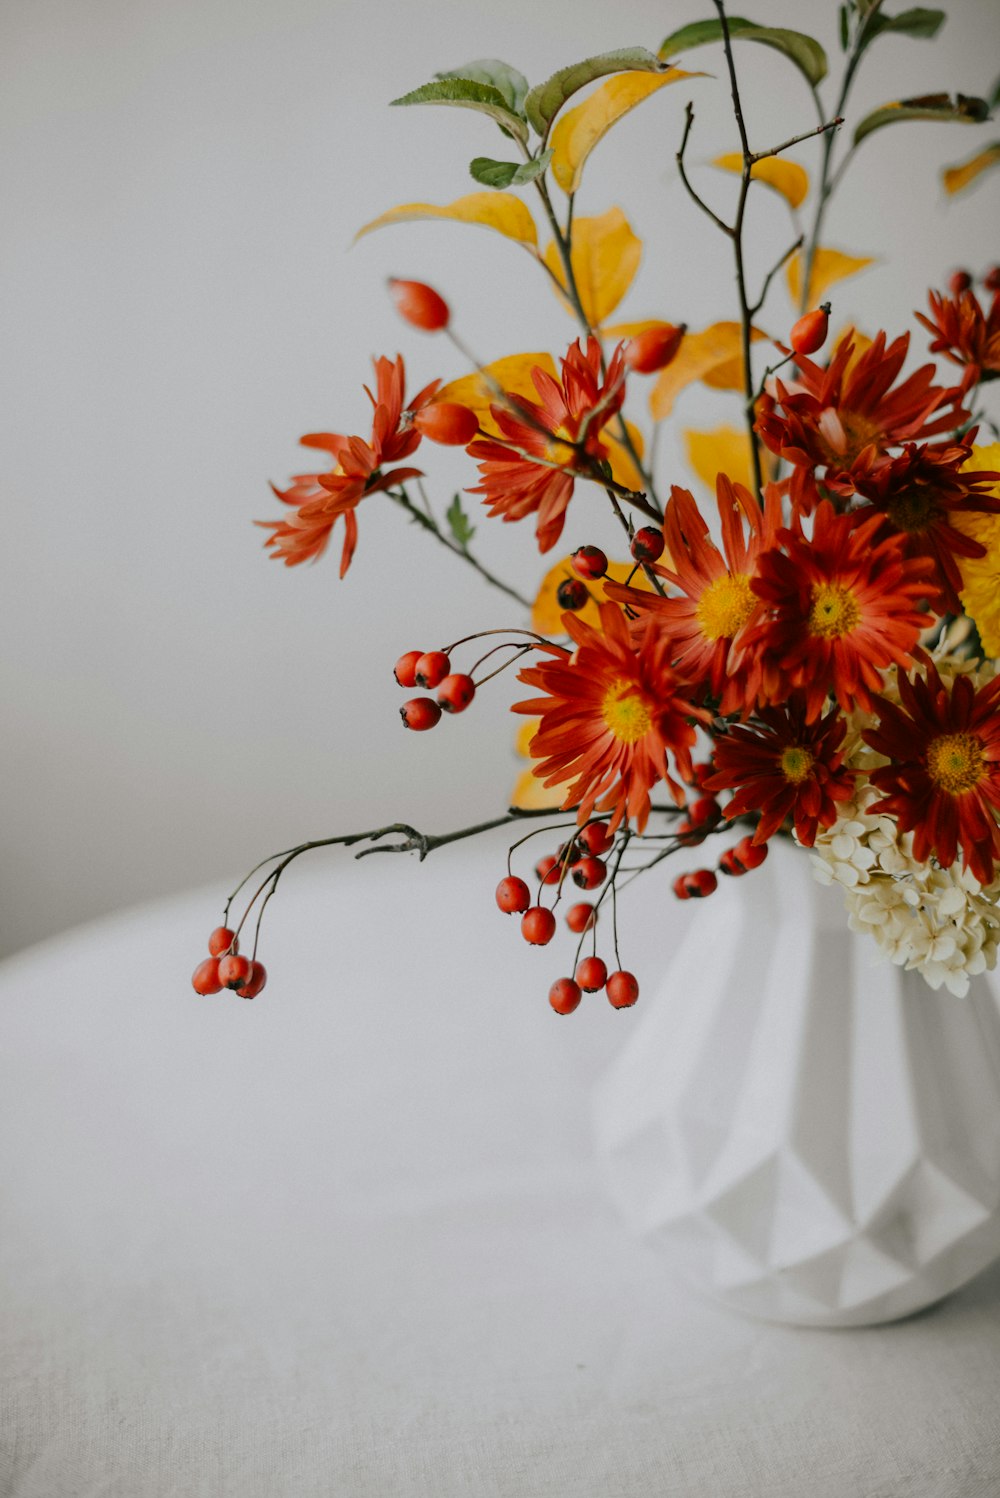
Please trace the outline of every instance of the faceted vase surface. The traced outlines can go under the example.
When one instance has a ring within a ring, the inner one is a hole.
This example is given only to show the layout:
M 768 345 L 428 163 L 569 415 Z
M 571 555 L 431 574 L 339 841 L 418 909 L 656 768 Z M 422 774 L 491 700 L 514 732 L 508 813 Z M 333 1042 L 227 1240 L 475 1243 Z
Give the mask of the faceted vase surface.
M 663 1250 L 673 1268 L 715 1298 L 753 1316 L 796 1324 L 837 1327 L 871 1324 L 900 1318 L 945 1297 L 1000 1256 L 1000 1012 L 987 979 L 976 978 L 966 999 L 930 989 L 921 977 L 885 962 L 870 938 L 849 931 L 841 891 L 816 884 L 804 851 L 776 841 L 766 865 L 746 877 L 729 881 L 693 914 L 663 982 L 594 1100 L 597 1144 L 608 1188 L 632 1228 Z

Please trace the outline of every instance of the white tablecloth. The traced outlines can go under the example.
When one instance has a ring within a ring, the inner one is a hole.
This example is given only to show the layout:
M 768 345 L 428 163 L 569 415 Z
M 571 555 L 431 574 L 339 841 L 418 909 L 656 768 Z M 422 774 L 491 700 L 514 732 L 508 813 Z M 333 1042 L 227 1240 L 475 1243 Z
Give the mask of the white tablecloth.
M 936 1310 L 895 1326 L 857 1332 L 807 1332 L 750 1323 L 694 1298 L 650 1250 L 627 1239 L 603 1196 L 591 1162 L 589 1086 L 631 1022 L 596 995 L 571 1019 L 550 1013 L 547 986 L 569 963 L 565 944 L 530 951 L 491 901 L 503 858 L 498 841 L 438 851 L 428 862 L 320 855 L 290 871 L 270 909 L 262 954 L 272 978 L 257 1001 L 196 997 L 187 982 L 221 906 L 216 890 L 146 907 L 61 937 L 0 967 L 2 1368 L 0 1493 L 7 1498 L 586 1498 L 980 1498 L 1000 1492 L 1000 1271 L 993 1270 Z M 664 902 L 661 885 L 624 910 L 625 960 L 649 979 L 684 910 Z

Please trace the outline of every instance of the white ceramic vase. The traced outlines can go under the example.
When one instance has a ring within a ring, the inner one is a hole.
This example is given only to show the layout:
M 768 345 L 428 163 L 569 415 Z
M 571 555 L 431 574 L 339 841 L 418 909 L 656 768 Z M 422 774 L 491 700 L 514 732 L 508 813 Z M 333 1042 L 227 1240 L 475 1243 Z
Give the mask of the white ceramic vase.
M 984 978 L 962 999 L 929 988 L 921 977 L 884 962 L 870 938 L 849 932 L 841 891 L 816 884 L 803 851 L 776 841 L 766 864 L 745 878 L 725 881 L 716 895 L 696 908 L 661 988 L 597 1093 L 595 1116 L 598 1149 L 609 1188 L 630 1225 L 666 1253 L 672 1266 L 718 1300 L 756 1317 L 815 1326 L 856 1326 L 898 1319 L 950 1294 L 1000 1255 L 1000 1011 Z

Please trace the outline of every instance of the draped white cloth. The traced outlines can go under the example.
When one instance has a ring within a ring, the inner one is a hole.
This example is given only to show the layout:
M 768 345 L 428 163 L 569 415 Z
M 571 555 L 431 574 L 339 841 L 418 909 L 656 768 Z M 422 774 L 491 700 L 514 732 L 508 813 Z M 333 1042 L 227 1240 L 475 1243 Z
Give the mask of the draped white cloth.
M 438 851 L 423 868 L 398 858 L 332 859 L 290 871 L 270 908 L 262 953 L 272 978 L 257 1001 L 196 997 L 187 985 L 222 902 L 206 891 L 121 914 L 28 951 L 0 967 L 0 1269 L 2 1273 L 0 1492 L 7 1498 L 592 1498 L 982 1498 L 1000 1490 L 1000 1268 L 929 1313 L 894 1326 L 856 1332 L 807 1332 L 750 1323 L 694 1298 L 649 1249 L 628 1240 L 604 1199 L 591 1162 L 589 1087 L 630 1023 L 597 995 L 565 1020 L 549 1012 L 546 988 L 570 963 L 566 938 L 533 952 L 491 902 L 502 861 L 499 842 Z M 623 960 L 650 983 L 684 909 L 664 904 L 661 882 L 623 905 Z

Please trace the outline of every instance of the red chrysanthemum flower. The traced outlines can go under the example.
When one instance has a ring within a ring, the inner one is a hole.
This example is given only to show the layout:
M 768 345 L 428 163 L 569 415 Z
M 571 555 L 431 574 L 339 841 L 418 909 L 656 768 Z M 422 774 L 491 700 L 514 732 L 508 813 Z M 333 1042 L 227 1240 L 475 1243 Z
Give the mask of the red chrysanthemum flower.
M 761 695 L 760 655 L 746 647 L 751 627 L 763 613 L 763 605 L 751 587 L 760 553 L 775 545 L 782 518 L 780 494 L 776 486 L 766 487 L 764 512 L 746 488 L 719 473 L 716 487 L 724 550 L 720 551 L 711 540 L 707 526 L 690 491 L 673 486 L 666 510 L 664 532 L 672 567 L 654 563 L 654 571 L 683 595 L 665 597 L 612 582 L 605 584 L 605 595 L 630 606 L 639 616 L 632 632 L 640 639 L 650 620 L 671 635 L 674 663 L 685 678 L 718 699 L 723 714 L 751 708 Z
M 591 336 L 585 354 L 576 340 L 562 360 L 562 377 L 559 381 L 538 366 L 532 370 L 532 381 L 539 396 L 539 405 L 521 396 L 510 396 L 510 406 L 493 404 L 490 411 L 503 437 L 476 439 L 466 450 L 478 460 L 482 483 L 467 492 L 483 495 L 491 515 L 499 514 L 505 521 L 516 521 L 536 512 L 536 535 L 540 552 L 548 551 L 560 537 L 580 464 L 580 449 L 569 444 L 581 443 L 588 459 L 604 460 L 608 453 L 599 440 L 600 431 L 619 410 L 624 399 L 625 371 L 620 344 L 616 349 L 602 379 L 600 343 Z
M 642 831 L 650 814 L 650 788 L 663 780 L 679 805 L 684 803 L 684 790 L 670 775 L 667 753 L 672 754 L 682 778 L 692 779 L 691 748 L 696 739 L 691 717 L 706 717 L 680 694 L 680 683 L 670 664 L 670 640 L 664 632 L 651 628 L 638 648 L 632 642 L 624 615 L 614 603 L 601 604 L 599 631 L 572 614 L 563 615 L 563 625 L 578 647 L 572 654 L 550 646 L 554 658 L 520 672 L 518 679 L 546 695 L 514 704 L 513 711 L 542 719 L 528 749 L 539 762 L 534 773 L 546 786 L 573 780 L 563 807 L 579 806 L 578 819 L 583 824 L 595 810 L 612 813 L 611 826 L 616 829 L 627 816 Z
M 961 848 L 964 866 L 983 886 L 994 882 L 1000 853 L 1000 676 L 977 691 L 967 676 L 958 676 L 949 690 L 932 662 L 928 664 L 926 677 L 898 675 L 901 706 L 886 700 L 879 703 L 879 725 L 863 735 L 868 744 L 891 762 L 870 772 L 871 781 L 885 795 L 868 810 L 893 816 L 903 832 L 912 832 L 914 858 L 925 862 L 933 853 L 942 867 L 952 866 Z
M 961 389 L 966 390 L 978 382 L 1000 378 L 1000 292 L 994 294 L 988 313 L 984 312 L 974 292 L 968 289 L 951 299 L 931 290 L 928 297 L 932 316 L 916 313 L 918 319 L 934 336 L 929 346 L 931 353 L 942 353 L 952 362 L 965 368 Z
M 854 345 L 848 339 L 841 343 L 826 369 L 801 355 L 796 356 L 800 377 L 791 385 L 775 377 L 775 395 L 764 396 L 756 426 L 768 448 L 792 465 L 789 493 L 797 512 L 811 514 L 819 497 L 818 480 L 829 494 L 846 500 L 855 490 L 853 470 L 859 459 L 873 448 L 876 455 L 907 441 L 923 440 L 961 425 L 969 413 L 959 409 L 960 389 L 934 386 L 935 366 L 925 364 L 892 390 L 908 351 L 909 335 L 903 335 L 887 347 L 885 334 L 881 331 L 867 350 L 852 364 Z
M 931 589 L 931 562 L 926 558 L 906 558 L 904 537 L 884 534 L 884 520 L 880 513 L 859 520 L 857 514 L 838 515 L 827 500 L 818 506 L 811 539 L 798 528 L 779 532 L 782 550 L 775 548 L 761 555 L 752 588 L 767 606 L 768 617 L 753 627 L 747 646 L 763 651 L 764 690 L 771 703 L 785 699 L 793 688 L 805 693 L 807 722 L 818 718 L 831 691 L 845 712 L 855 706 L 870 709 L 873 694 L 882 690 L 881 671 L 893 664 L 908 665 L 927 617 L 917 607 Z
M 842 766 L 846 722 L 835 707 L 816 722 L 807 721 L 805 698 L 797 695 L 781 708 L 762 708 L 752 723 L 733 725 L 727 734 L 716 739 L 714 751 L 715 772 L 702 783 L 709 792 L 732 788 L 736 793 L 724 812 L 729 819 L 755 812 L 762 814 L 752 840 L 759 845 L 769 838 L 791 817 L 799 843 L 812 848 L 819 829 L 831 826 L 838 816 L 837 803 L 850 799 L 853 793 L 855 772 Z
M 971 456 L 974 431 L 960 443 L 927 445 L 905 444 L 903 452 L 895 457 L 875 458 L 869 463 L 862 459 L 855 466 L 854 475 L 857 491 L 884 515 L 888 527 L 905 538 L 907 556 L 927 556 L 934 564 L 940 612 L 961 612 L 958 594 L 964 584 L 956 557 L 983 557 L 985 548 L 953 523 L 959 515 L 1000 513 L 1000 498 L 987 491 L 1000 480 L 1000 472 L 961 470 Z
M 348 569 L 357 543 L 358 528 L 355 510 L 364 497 L 420 475 L 421 469 L 402 468 L 383 473 L 383 465 L 411 455 L 422 439 L 412 422 L 412 414 L 430 401 L 441 383 L 437 380 L 422 389 L 404 412 L 405 366 L 401 355 L 394 362 L 383 357 L 374 361 L 377 394 L 364 387 L 374 408 L 371 441 L 329 433 L 307 434 L 301 444 L 328 452 L 334 462 L 330 471 L 296 475 L 287 490 L 271 486 L 276 496 L 295 511 L 282 520 L 254 522 L 271 532 L 264 545 L 289 566 L 318 558 L 326 548 L 336 521 L 342 516 L 345 528 L 339 576 L 343 577 Z

